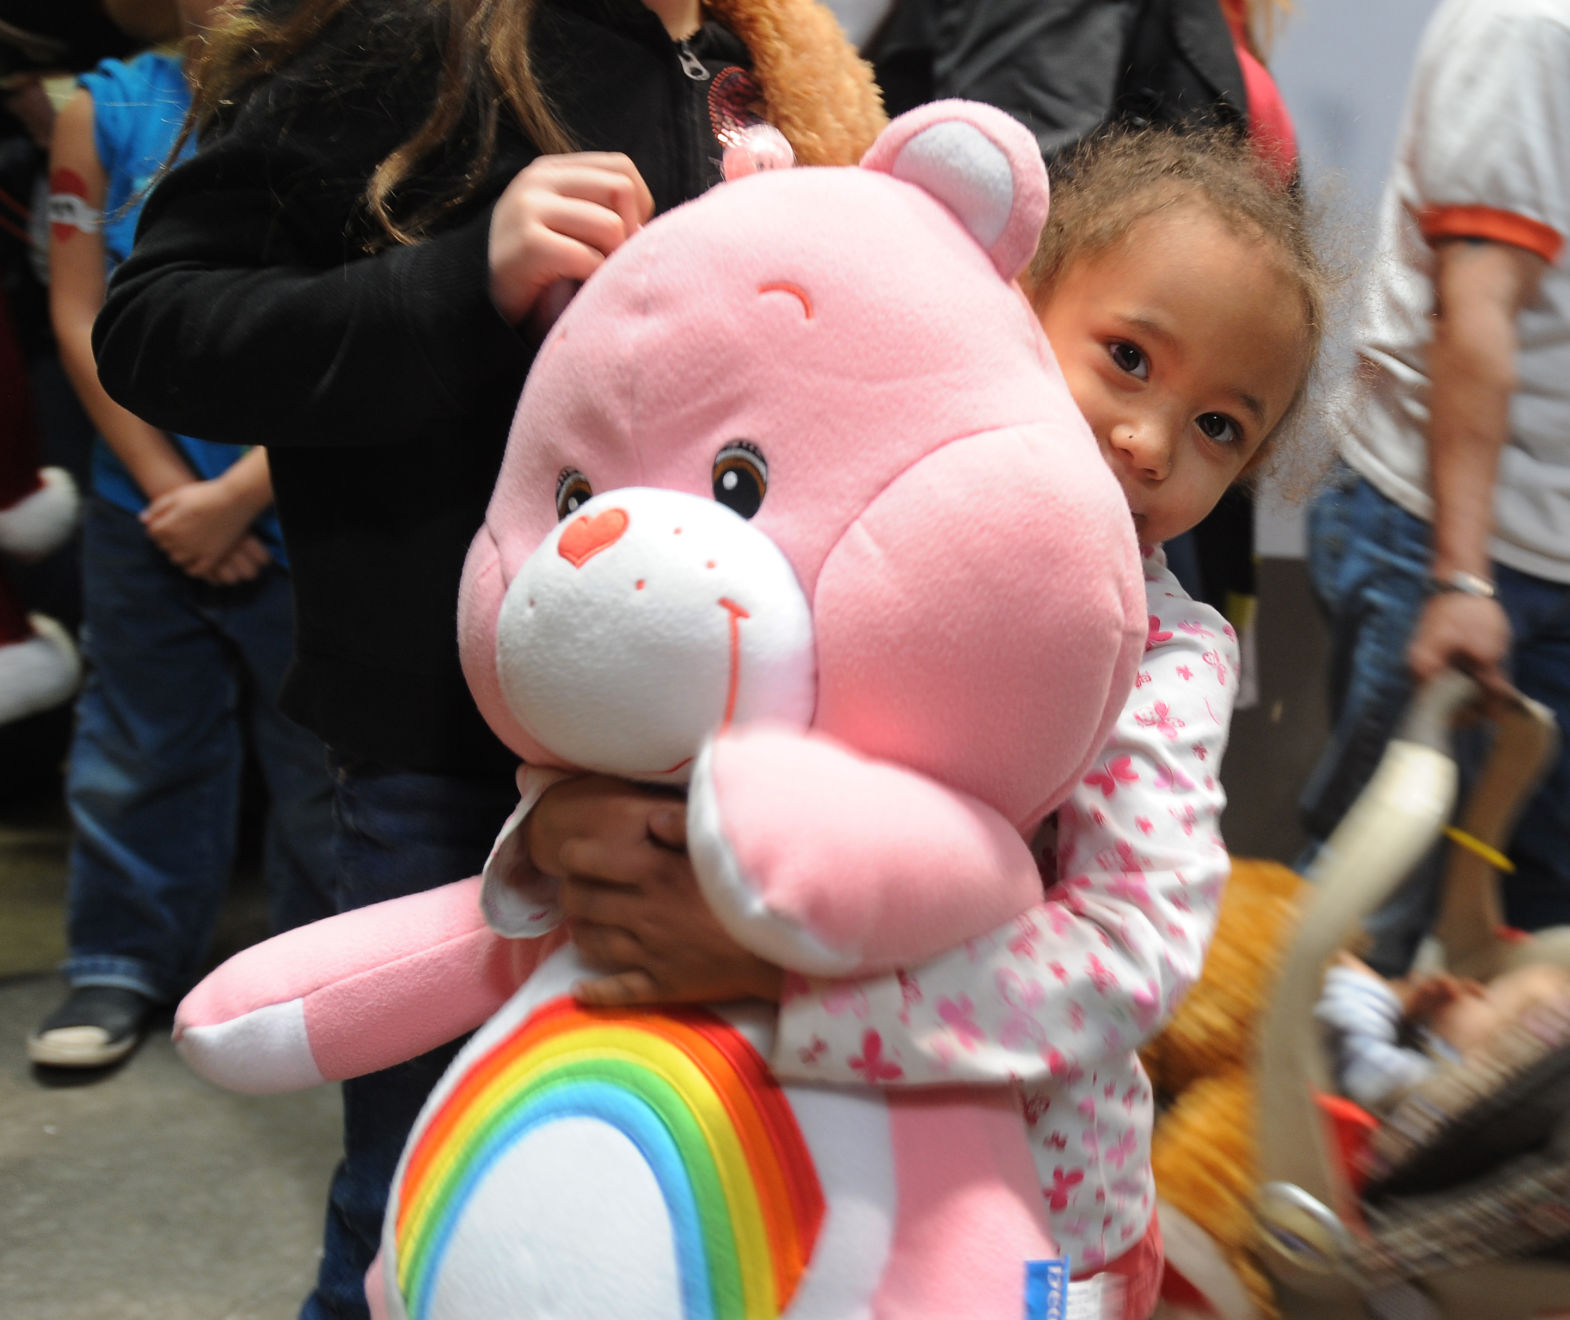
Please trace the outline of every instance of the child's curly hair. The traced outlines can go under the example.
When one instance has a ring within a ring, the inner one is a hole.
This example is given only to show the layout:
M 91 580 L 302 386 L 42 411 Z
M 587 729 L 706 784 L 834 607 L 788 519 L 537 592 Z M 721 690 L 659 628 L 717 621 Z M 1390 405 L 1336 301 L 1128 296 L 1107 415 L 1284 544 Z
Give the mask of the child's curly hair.
M 1265 443 L 1272 455 L 1262 467 L 1280 476 L 1278 457 L 1299 445 L 1276 446 L 1277 437 L 1300 432 L 1337 281 L 1315 244 L 1310 218 L 1297 185 L 1282 186 L 1260 160 L 1245 135 L 1238 130 L 1150 127 L 1112 130 L 1083 143 L 1053 166 L 1050 214 L 1024 282 L 1034 307 L 1042 309 L 1062 272 L 1079 261 L 1116 249 L 1142 220 L 1169 207 L 1200 206 L 1246 242 L 1274 250 L 1279 266 L 1300 292 L 1307 348 L 1305 372 L 1283 417 Z M 1314 482 L 1302 452 L 1291 455 L 1289 488 Z

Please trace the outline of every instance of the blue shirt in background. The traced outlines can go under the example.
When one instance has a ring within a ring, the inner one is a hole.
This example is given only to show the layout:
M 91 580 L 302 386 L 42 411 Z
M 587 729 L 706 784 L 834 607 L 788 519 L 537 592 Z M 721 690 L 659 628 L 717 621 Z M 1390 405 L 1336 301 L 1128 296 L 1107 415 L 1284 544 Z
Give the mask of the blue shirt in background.
M 108 58 L 78 80 L 94 99 L 95 147 L 106 176 L 107 189 L 101 230 L 110 273 L 130 251 L 144 198 L 172 148 L 189 105 L 190 95 L 179 58 L 152 50 L 126 62 Z M 149 502 L 128 471 L 101 437 L 95 442 L 92 463 L 92 482 L 95 493 L 120 508 L 138 514 Z M 175 435 L 173 440 L 194 472 L 203 480 L 219 476 L 244 454 L 244 448 Z M 285 563 L 280 531 L 275 513 L 270 507 L 252 526 L 275 559 Z M 193 139 L 182 145 L 181 160 L 195 149 Z

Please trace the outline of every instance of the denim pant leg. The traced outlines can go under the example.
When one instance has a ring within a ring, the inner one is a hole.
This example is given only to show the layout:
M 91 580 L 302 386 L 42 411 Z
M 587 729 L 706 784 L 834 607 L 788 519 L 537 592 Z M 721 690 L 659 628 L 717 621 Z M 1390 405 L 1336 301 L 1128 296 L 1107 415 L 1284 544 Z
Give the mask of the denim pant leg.
M 272 565 L 255 580 L 225 596 L 218 620 L 235 645 L 244 673 L 247 722 L 268 797 L 263 846 L 263 873 L 273 931 L 281 931 L 328 916 L 335 910 L 338 866 L 334 843 L 333 786 L 322 741 L 278 710 L 278 698 L 293 649 L 291 585 L 288 570 Z
M 1517 871 L 1502 878 L 1506 920 L 1525 931 L 1570 923 L 1570 585 L 1551 582 L 1500 566 L 1497 570 L 1498 597 L 1509 615 L 1513 635 L 1512 676 L 1519 689 L 1552 709 L 1562 734 L 1558 753 L 1514 830 L 1508 852 Z
M 73 985 L 118 985 L 170 1002 L 188 988 L 207 952 L 234 855 L 242 749 L 235 717 L 236 684 L 230 649 L 202 610 L 204 586 L 179 571 L 157 550 L 134 515 L 95 499 L 85 514 L 83 541 L 84 635 L 88 677 L 79 698 L 66 789 L 74 830 L 69 864 L 67 977 Z
M 1332 726 L 1330 743 L 1311 775 L 1300 802 L 1311 849 L 1298 864 L 1305 868 L 1368 784 L 1413 693 L 1413 683 L 1406 661 L 1406 650 L 1424 600 L 1430 541 L 1429 525 L 1395 505 L 1349 469 L 1341 469 L 1331 486 L 1318 497 L 1309 511 L 1309 572 L 1313 588 L 1327 614 L 1330 630 L 1330 687 Z M 1367 960 L 1384 974 L 1396 974 L 1404 969 L 1434 919 L 1441 851 L 1437 848 L 1366 925 L 1375 942 Z
M 330 758 L 334 769 L 340 911 L 425 889 L 478 873 L 501 826 L 518 800 L 512 777 L 465 778 L 396 771 L 365 765 L 347 766 Z M 343 1083 L 345 1155 L 335 1172 L 329 1196 L 323 1256 L 316 1288 L 301 1310 L 301 1320 L 367 1320 L 363 1278 L 379 1245 L 382 1217 L 390 1185 L 403 1144 L 425 1098 L 462 1043 L 456 1042 L 399 1066 Z

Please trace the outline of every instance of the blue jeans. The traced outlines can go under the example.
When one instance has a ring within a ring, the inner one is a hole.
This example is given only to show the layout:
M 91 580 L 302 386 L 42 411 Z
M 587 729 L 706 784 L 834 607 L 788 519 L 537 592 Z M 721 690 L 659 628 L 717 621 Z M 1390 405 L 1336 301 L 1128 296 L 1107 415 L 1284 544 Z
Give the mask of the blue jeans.
M 1306 786 L 1301 803 L 1312 852 L 1327 838 L 1370 779 L 1414 689 L 1404 654 L 1423 604 L 1430 557 L 1430 525 L 1396 505 L 1345 466 L 1309 510 L 1309 574 L 1330 623 L 1331 742 Z M 1570 745 L 1565 744 L 1511 836 L 1509 854 L 1517 869 L 1502 885 L 1506 915 L 1511 924 L 1529 930 L 1570 922 Z M 1552 708 L 1562 730 L 1570 730 L 1570 587 L 1495 564 L 1497 598 L 1507 613 L 1514 639 L 1508 666 L 1517 688 Z M 1388 976 L 1405 970 L 1437 912 L 1440 848 L 1436 850 L 1367 925 L 1375 944 L 1369 961 Z M 1484 750 L 1476 738 L 1456 741 L 1463 801 Z
M 152 543 L 136 516 L 99 499 L 86 509 L 83 534 L 84 650 L 88 675 L 78 701 L 65 790 L 75 832 L 69 862 L 67 979 L 74 985 L 119 985 L 165 1003 L 183 995 L 201 971 L 234 864 L 247 728 L 270 800 L 263 866 L 273 925 L 281 930 L 329 912 L 334 868 L 331 850 L 331 787 L 321 743 L 277 711 L 276 698 L 291 651 L 292 612 L 288 573 L 271 564 L 254 581 L 220 588 L 181 573 Z
M 518 800 L 512 776 L 462 777 L 419 773 L 330 758 L 335 786 L 336 843 L 340 880 L 336 906 L 341 912 L 478 874 L 500 828 Z M 367 1320 L 363 1278 L 379 1245 L 384 1208 L 401 1149 L 426 1097 L 463 1042 L 457 1041 L 403 1064 L 343 1083 L 344 1155 L 333 1175 L 327 1210 L 324 1249 L 316 1287 L 301 1311 L 301 1320 Z

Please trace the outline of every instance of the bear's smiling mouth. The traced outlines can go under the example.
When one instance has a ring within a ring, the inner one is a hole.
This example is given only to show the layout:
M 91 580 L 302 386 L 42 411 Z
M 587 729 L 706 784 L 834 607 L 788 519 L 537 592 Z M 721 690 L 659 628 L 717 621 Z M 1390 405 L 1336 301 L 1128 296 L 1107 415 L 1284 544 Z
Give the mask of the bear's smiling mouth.
M 745 608 L 729 598 L 721 598 L 717 603 L 728 612 L 730 661 L 726 702 L 721 724 L 717 732 L 722 733 L 729 729 L 733 721 L 739 688 L 741 660 L 740 621 L 752 617 Z M 676 774 L 692 763 L 695 756 L 689 755 L 666 769 L 656 771 L 642 772 L 651 778 L 664 777 Z
M 729 613 L 730 660 L 728 690 L 725 711 L 720 729 L 722 733 L 730 727 L 734 716 L 739 685 L 740 663 L 740 621 L 751 617 L 747 610 L 729 598 L 723 597 L 717 603 Z

